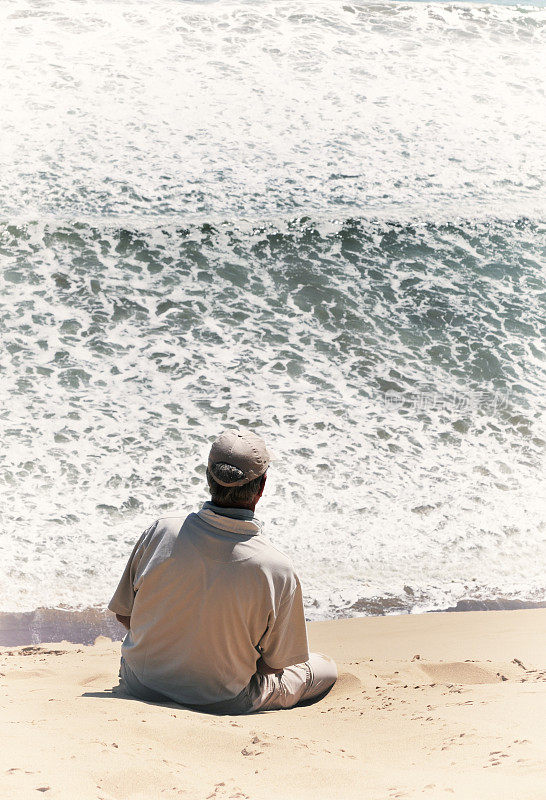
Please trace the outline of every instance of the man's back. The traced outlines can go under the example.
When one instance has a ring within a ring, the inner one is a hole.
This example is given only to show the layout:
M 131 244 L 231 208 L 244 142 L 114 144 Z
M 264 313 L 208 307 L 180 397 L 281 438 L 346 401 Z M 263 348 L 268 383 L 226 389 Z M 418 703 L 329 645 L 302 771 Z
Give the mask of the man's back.
M 131 617 L 130 630 L 122 646 L 122 654 L 130 669 L 144 685 L 184 704 L 209 704 L 233 698 L 248 684 L 255 670 L 260 653 L 269 667 L 280 668 L 306 661 L 309 657 L 300 584 L 289 560 L 260 535 L 261 527 L 248 509 L 223 509 L 207 502 L 201 511 L 186 518 L 174 517 L 160 519 L 142 535 L 134 549 L 118 588 L 108 607 L 115 613 Z

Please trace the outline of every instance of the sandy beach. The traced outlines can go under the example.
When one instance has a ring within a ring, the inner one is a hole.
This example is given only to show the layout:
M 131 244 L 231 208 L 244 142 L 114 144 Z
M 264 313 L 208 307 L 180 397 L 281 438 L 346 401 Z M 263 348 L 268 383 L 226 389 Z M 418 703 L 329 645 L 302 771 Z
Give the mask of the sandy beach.
M 207 715 L 175 706 L 152 705 L 116 694 L 119 643 L 100 636 L 93 647 L 62 643 L 1 649 L 2 740 L 0 796 L 5 800 L 43 796 L 58 799 L 142 800 L 152 798 L 276 800 L 432 798 L 545 800 L 546 793 L 546 609 L 359 618 L 309 624 L 311 649 L 330 653 L 338 662 L 341 677 L 329 695 L 314 705 L 241 717 Z

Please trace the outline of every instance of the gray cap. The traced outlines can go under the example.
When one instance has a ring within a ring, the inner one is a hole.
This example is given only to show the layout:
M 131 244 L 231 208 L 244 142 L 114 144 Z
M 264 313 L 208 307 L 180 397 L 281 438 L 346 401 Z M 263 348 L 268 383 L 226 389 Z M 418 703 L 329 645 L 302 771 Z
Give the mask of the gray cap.
M 209 456 L 208 465 L 216 482 L 223 486 L 241 486 L 259 477 L 265 473 L 273 456 L 266 446 L 264 440 L 254 433 L 246 430 L 229 430 L 223 432 L 212 445 Z M 225 463 L 237 468 L 243 472 L 244 477 L 236 481 L 228 483 L 217 478 L 213 470 L 214 464 Z

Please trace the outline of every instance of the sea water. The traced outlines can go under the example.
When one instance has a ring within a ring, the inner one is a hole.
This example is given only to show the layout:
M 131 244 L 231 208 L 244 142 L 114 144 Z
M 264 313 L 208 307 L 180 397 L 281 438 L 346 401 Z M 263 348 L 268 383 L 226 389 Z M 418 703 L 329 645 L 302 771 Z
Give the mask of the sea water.
M 271 541 L 291 557 L 302 580 L 308 618 L 443 608 L 463 599 L 545 600 L 546 508 L 543 475 L 545 446 L 546 226 L 546 8 L 536 5 L 268 0 L 261 2 L 184 2 L 172 0 L 4 0 L 0 9 L 0 153 L 1 359 L 0 363 L 1 611 L 104 608 L 140 532 L 159 516 L 188 514 L 207 498 L 203 469 L 211 440 L 226 427 L 247 426 L 262 434 L 278 454 L 257 512 Z

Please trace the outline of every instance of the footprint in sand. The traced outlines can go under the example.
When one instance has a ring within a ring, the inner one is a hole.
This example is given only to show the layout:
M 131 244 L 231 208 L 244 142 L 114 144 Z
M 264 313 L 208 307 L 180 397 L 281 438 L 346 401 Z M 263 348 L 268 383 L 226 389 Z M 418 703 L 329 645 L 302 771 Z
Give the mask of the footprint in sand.
M 23 770 L 22 768 L 18 768 L 14 767 L 7 770 L 6 771 L 7 774 L 15 774 L 16 772 L 20 772 L 28 775 L 33 774 L 34 774 L 34 772 L 29 770 Z
M 491 751 L 489 755 L 489 763 L 482 765 L 486 768 L 495 766 L 499 766 L 502 762 L 501 759 L 508 758 L 510 755 L 501 751 Z
M 218 782 L 215 786 L 211 794 L 207 796 L 207 800 L 250 800 L 250 797 L 246 794 L 237 786 L 229 786 L 224 782 Z
M 250 743 L 241 750 L 241 754 L 244 756 L 255 756 L 263 754 L 265 748 L 271 746 L 271 742 L 267 741 L 266 738 L 262 738 L 253 731 L 250 731 L 253 735 Z
M 419 663 L 419 668 L 436 681 L 448 684 L 466 684 L 468 685 L 497 683 L 507 679 L 493 670 L 479 666 L 474 663 L 464 662 L 445 662 L 433 664 L 427 663 Z

